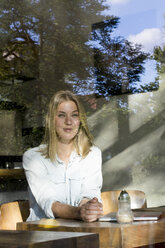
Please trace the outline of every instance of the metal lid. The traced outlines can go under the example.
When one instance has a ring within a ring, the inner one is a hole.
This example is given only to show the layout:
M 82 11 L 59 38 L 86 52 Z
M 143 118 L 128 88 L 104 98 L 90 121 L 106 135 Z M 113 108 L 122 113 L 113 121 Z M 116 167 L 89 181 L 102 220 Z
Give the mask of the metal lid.
M 130 197 L 126 190 L 122 190 L 118 198 L 118 200 L 130 200 Z

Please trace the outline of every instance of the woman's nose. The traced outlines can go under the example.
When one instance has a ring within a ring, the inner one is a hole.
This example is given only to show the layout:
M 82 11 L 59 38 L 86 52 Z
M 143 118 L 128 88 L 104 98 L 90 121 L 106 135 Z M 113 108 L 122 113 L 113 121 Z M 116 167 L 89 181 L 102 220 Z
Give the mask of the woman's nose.
M 72 122 L 72 121 L 70 116 L 66 116 L 65 121 L 66 124 L 71 124 Z

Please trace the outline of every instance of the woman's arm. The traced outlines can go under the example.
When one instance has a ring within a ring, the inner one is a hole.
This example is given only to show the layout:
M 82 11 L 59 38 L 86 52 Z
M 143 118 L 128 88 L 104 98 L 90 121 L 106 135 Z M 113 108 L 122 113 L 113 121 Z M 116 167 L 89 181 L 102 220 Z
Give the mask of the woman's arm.
M 65 204 L 58 202 L 54 202 L 52 205 L 52 211 L 54 215 L 55 218 L 58 217 L 70 219 L 81 219 L 80 216 L 80 211 L 81 207 L 77 207 Z
M 58 184 L 56 184 L 51 180 L 50 179 L 50 172 L 48 175 L 47 167 L 50 165 L 46 166 L 45 165 L 42 160 L 38 154 L 34 149 L 30 149 L 24 154 L 23 159 L 23 166 L 26 176 L 30 190 L 36 202 L 32 202 L 33 204 L 32 206 L 37 203 L 38 207 L 40 207 L 48 218 L 54 218 L 54 215 L 51 209 L 53 201 L 54 202 L 61 202 L 61 200 L 63 193 L 59 194 L 59 188 L 57 192 L 57 190 Z
M 79 201 L 79 206 L 73 206 L 61 202 L 61 196 L 63 194 L 56 191 L 56 186 L 49 178 L 47 174 L 47 170 L 41 159 L 35 156 L 30 151 L 24 155 L 23 160 L 23 167 L 24 167 L 29 186 L 35 199 L 37 203 L 43 210 L 47 217 L 51 218 L 56 217 L 76 219 L 80 219 L 89 222 L 97 220 L 102 213 L 102 205 L 98 202 L 100 191 L 102 180 L 101 167 L 101 163 L 100 154 L 95 154 L 91 158 L 87 160 L 86 169 L 88 172 L 87 176 L 83 182 L 82 186 L 82 190 L 80 194 Z
M 78 207 L 70 206 L 72 205 L 63 204 L 59 202 L 54 202 L 52 205 L 52 210 L 54 214 L 55 217 L 67 218 L 72 219 L 80 219 L 87 222 L 91 222 L 95 221 L 100 217 L 102 216 L 103 212 L 102 204 L 100 202 L 99 203 L 97 198 L 92 198 L 94 199 L 83 199 L 81 202 Z

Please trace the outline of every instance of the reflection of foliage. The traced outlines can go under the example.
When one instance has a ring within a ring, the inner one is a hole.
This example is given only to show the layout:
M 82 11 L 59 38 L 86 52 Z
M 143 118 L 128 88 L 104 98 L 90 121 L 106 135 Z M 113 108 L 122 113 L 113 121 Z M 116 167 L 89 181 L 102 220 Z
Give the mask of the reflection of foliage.
M 159 73 L 164 73 L 165 71 L 165 46 L 162 47 L 164 48 L 159 47 L 155 47 L 154 51 L 154 55 L 153 55 L 155 60 L 157 61 L 157 69 Z
M 89 69 L 92 61 L 91 50 L 86 43 L 88 41 L 90 34 L 90 25 L 94 19 L 98 20 L 103 17 L 101 11 L 107 8 L 99 0 L 84 1 L 80 0 L 76 1 L 68 1 L 46 0 L 34 1 L 20 0 L 8 1 L 2 0 L 0 3 L 1 40 L 0 50 L 1 54 L 0 63 L 1 64 L 0 75 L 0 80 L 11 80 L 13 84 L 20 80 L 24 82 L 33 79 L 39 79 L 38 85 L 40 90 L 38 93 L 51 95 L 52 94 L 50 90 L 56 90 L 65 88 L 65 79 L 69 74 L 76 73 L 76 82 L 79 79 L 85 79 L 89 74 L 88 68 Z
M 94 20 L 98 21 L 103 18 L 101 12 L 107 8 L 102 3 L 105 1 L 93 0 L 87 1 L 79 0 L 75 1 L 41 0 L 2 0 L 0 3 L 0 21 L 1 27 L 0 31 L 1 35 L 0 50 L 0 84 L 1 98 L 11 100 L 11 103 L 15 102 L 19 105 L 26 107 L 26 121 L 24 117 L 24 122 L 30 123 L 30 127 L 37 126 L 42 126 L 41 117 L 45 111 L 45 107 L 51 96 L 56 90 L 72 88 L 71 84 L 67 84 L 69 75 L 76 74 L 75 83 L 82 79 L 86 80 L 90 74 L 90 70 L 92 62 L 92 49 L 86 44 L 91 35 L 91 24 Z M 26 147 L 33 145 L 40 140 L 40 131 L 33 131 L 24 137 Z M 36 142 L 32 141 L 37 138 Z
M 0 76 L 1 80 L 10 79 L 11 81 L 16 80 L 28 80 L 34 78 L 38 76 L 37 59 L 38 61 L 38 47 L 35 43 L 31 36 L 33 29 L 34 23 L 33 19 L 33 15 L 34 11 L 27 1 L 8 1 L 6 4 L 6 1 L 0 1 L 0 11 L 1 15 L 0 19 L 1 27 L 1 38 L 0 53 L 1 51 L 0 63 L 1 67 L 0 72 Z
M 150 155 L 141 161 L 136 162 L 136 166 L 135 164 L 132 170 L 132 175 L 134 183 L 137 184 L 143 183 L 147 178 L 160 173 L 164 173 L 165 171 L 165 166 L 164 168 L 165 160 L 165 156 L 157 155 Z
M 92 59 L 93 50 L 87 41 L 91 38 L 90 25 L 95 21 L 93 28 L 93 37 L 92 46 L 95 50 L 95 58 L 96 60 L 95 69 L 98 76 L 96 84 L 96 88 L 99 94 L 110 95 L 113 88 L 113 94 L 125 93 L 131 90 L 136 91 L 132 83 L 140 79 L 140 74 L 144 72 L 143 64 L 148 55 L 143 53 L 140 46 L 136 45 L 135 48 L 126 40 L 120 37 L 112 38 L 111 34 L 118 25 L 119 18 L 111 16 L 108 20 L 101 23 L 95 23 L 103 18 L 102 12 L 107 7 L 103 5 L 104 1 L 93 0 L 89 1 L 68 1 L 46 0 L 34 1 L 20 0 L 8 1 L 2 0 L 0 3 L 1 41 L 0 50 L 1 54 L 0 63 L 1 64 L 0 75 L 1 80 L 11 80 L 12 84 L 8 89 L 5 96 L 9 96 L 15 98 L 19 98 L 19 91 L 22 93 L 18 88 L 24 88 L 24 84 L 16 87 L 16 83 L 28 81 L 35 79 L 34 88 L 36 84 L 38 88 L 36 95 L 46 95 L 50 96 L 55 91 L 75 84 L 76 91 L 82 90 L 83 82 L 88 81 L 93 77 Z M 96 48 L 94 44 L 98 43 L 102 48 Z M 72 84 L 65 85 L 65 81 L 67 82 L 72 81 Z M 90 86 L 87 82 L 90 90 Z
M 164 168 L 165 158 L 165 157 L 164 157 L 157 155 L 149 155 L 148 157 L 143 160 L 143 166 L 147 169 L 151 171 L 156 170 L 157 172 L 157 167 L 160 166 L 158 167 Z
M 30 129 L 24 129 L 23 132 L 24 146 L 24 150 L 26 150 L 31 147 L 34 147 L 39 145 L 43 139 L 44 132 L 44 128 L 39 128 L 35 127 L 29 130 Z
M 95 22 L 96 24 L 105 18 L 102 13 L 107 7 L 103 4 L 105 1 L 93 0 L 87 1 L 79 0 L 75 1 L 41 0 L 0 0 L 0 6 L 1 39 L 0 46 L 0 66 L 1 96 L 14 102 L 21 106 L 26 106 L 26 117 L 24 120 L 25 126 L 31 127 L 42 126 L 42 116 L 45 112 L 45 107 L 52 94 L 56 91 L 61 89 L 72 88 L 73 84 L 78 85 L 77 89 L 84 90 L 84 85 L 80 84 L 87 80 L 88 92 L 95 91 L 91 86 L 90 80 L 93 76 L 93 69 L 96 69 L 100 77 L 96 83 L 96 89 L 99 94 L 106 96 L 111 94 L 111 85 L 115 86 L 114 93 L 128 92 L 131 83 L 139 79 L 144 70 L 143 64 L 148 55 L 142 52 L 139 46 L 132 47 L 130 43 L 121 37 L 111 38 L 112 31 L 118 26 L 119 18 L 111 16 L 107 16 L 108 19 L 99 36 L 95 31 L 95 25 L 93 25 L 93 38 L 96 43 L 100 42 L 101 49 L 89 45 L 91 38 L 91 24 Z M 32 128 L 32 132 L 24 136 L 25 147 L 33 146 L 38 143 L 42 135 L 39 130 L 34 131 Z M 93 47 L 97 50 L 100 61 L 93 67 Z M 122 112 L 126 111 L 126 107 L 122 106 Z
M 149 174 L 146 168 L 143 167 L 143 165 L 138 164 L 140 165 L 134 165 L 133 169 L 132 170 L 132 179 L 134 184 L 137 185 L 143 183 L 145 180 L 149 175 Z
M 133 46 L 130 42 L 120 37 L 112 38 L 111 35 L 113 29 L 117 27 L 119 21 L 118 18 L 113 18 L 108 21 L 97 23 L 93 25 L 93 34 L 95 57 L 95 70 L 97 78 L 96 85 L 97 90 L 99 95 L 103 95 L 106 96 L 111 95 L 115 95 L 132 92 L 136 94 L 137 90 L 133 83 L 139 81 L 141 75 L 144 71 L 144 61 L 148 58 L 149 54 L 142 52 L 140 44 Z

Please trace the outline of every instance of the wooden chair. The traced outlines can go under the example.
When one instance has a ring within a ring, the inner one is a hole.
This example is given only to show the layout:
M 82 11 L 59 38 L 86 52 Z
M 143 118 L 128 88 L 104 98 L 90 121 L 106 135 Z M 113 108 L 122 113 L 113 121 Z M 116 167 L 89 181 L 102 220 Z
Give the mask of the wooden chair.
M 22 200 L 20 201 L 16 201 L 2 204 L 0 207 L 0 230 L 16 230 L 16 223 L 19 222 L 26 221 L 27 217 L 28 217 L 30 212 L 29 207 L 29 201 L 27 200 Z
M 103 211 L 105 215 L 106 214 L 110 212 L 116 212 L 118 209 L 118 198 L 121 191 L 122 190 L 113 190 L 115 191 L 110 191 L 102 192 L 101 195 L 103 207 Z M 147 207 L 147 203 L 145 195 L 145 193 L 141 191 L 137 190 L 126 190 L 130 196 L 131 200 L 131 207 L 132 209 L 141 208 L 145 208 Z

